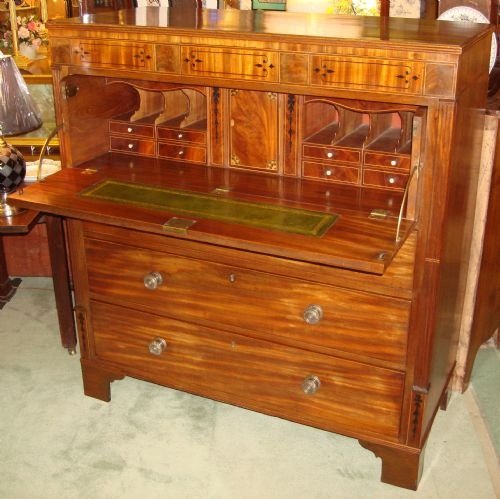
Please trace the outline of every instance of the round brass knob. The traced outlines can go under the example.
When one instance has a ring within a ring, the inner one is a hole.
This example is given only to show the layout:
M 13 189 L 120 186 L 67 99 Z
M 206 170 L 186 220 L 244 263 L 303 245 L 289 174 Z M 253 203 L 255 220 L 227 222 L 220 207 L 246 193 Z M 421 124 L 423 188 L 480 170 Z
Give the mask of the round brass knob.
M 302 384 L 302 388 L 303 392 L 307 395 L 312 395 L 316 393 L 319 389 L 321 385 L 321 382 L 318 376 L 313 375 L 309 375 L 303 380 Z
M 149 352 L 154 355 L 158 356 L 160 355 L 166 350 L 167 344 L 166 340 L 163 339 L 158 337 L 151 341 L 149 345 Z
M 152 272 L 149 273 L 144 276 L 144 285 L 147 289 L 152 290 L 156 289 L 163 283 L 163 279 L 162 275 L 158 272 Z
M 304 321 L 308 324 L 316 324 L 320 322 L 323 316 L 323 310 L 321 306 L 313 304 L 308 306 L 304 311 L 303 316 Z

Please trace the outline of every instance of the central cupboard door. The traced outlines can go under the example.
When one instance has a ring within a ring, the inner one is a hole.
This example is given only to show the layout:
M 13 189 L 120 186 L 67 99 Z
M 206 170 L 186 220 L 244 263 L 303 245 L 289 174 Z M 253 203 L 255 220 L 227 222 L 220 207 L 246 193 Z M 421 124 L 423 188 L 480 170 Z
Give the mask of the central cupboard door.
M 279 113 L 278 94 L 271 92 L 267 92 L 240 90 L 229 90 L 229 162 L 231 167 L 242 168 L 248 168 L 278 172 L 279 167 L 278 162 L 278 119 Z

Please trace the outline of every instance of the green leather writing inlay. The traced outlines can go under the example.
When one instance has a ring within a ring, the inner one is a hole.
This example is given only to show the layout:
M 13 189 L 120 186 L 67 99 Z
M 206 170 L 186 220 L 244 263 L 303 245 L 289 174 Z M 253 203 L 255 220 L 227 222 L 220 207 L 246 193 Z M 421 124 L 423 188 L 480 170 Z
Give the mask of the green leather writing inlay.
M 339 215 L 275 205 L 267 203 L 257 203 L 224 198 L 214 195 L 174 189 L 169 189 L 123 182 L 108 180 L 81 191 L 81 195 L 91 198 L 136 205 L 148 208 L 167 210 L 173 213 L 252 226 L 260 228 L 311 236 L 321 237 L 335 222 Z

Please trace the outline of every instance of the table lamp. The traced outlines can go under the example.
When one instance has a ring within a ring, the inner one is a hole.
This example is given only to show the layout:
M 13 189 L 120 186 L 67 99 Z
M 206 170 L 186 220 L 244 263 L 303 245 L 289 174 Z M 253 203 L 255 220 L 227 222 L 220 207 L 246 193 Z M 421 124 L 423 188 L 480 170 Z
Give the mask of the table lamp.
M 1 196 L 0 207 L 0 217 L 7 217 L 15 215 L 18 211 L 15 207 L 9 206 L 7 202 L 7 194 L 16 190 L 22 183 L 26 174 L 26 163 L 21 153 L 15 148 L 6 143 L 4 136 L 22 134 L 40 127 L 42 122 L 38 108 L 30 95 L 26 84 L 12 57 L 0 55 L 0 192 Z

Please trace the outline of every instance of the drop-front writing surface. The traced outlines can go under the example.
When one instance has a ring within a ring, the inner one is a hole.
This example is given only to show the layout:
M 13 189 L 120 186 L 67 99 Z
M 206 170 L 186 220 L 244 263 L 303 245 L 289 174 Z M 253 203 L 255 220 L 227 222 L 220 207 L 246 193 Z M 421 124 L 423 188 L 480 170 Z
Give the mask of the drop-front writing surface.
M 477 172 L 478 144 L 487 85 L 490 35 L 488 26 L 423 20 L 296 15 L 292 13 L 142 8 L 77 19 L 56 20 L 50 23 L 54 84 L 64 170 L 12 197 L 17 203 L 64 217 L 68 228 L 85 394 L 109 401 L 110 382 L 128 375 L 358 438 L 362 444 L 382 458 L 382 481 L 409 488 L 417 488 L 425 444 L 437 407 L 444 402 L 454 361 L 454 347 L 465 275 Z

